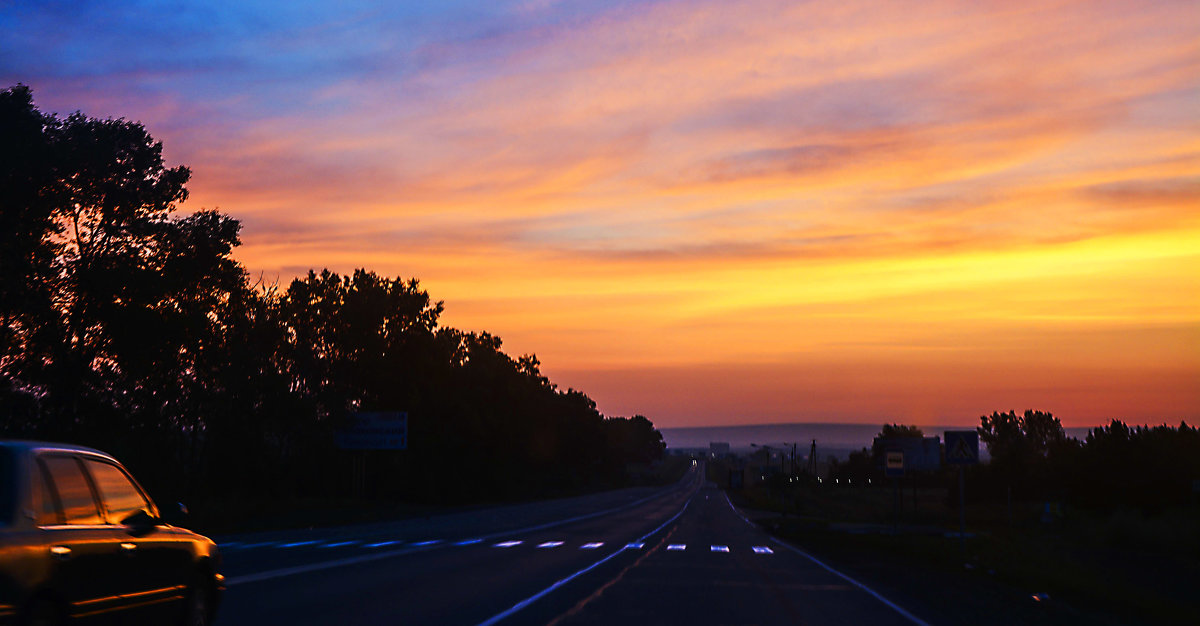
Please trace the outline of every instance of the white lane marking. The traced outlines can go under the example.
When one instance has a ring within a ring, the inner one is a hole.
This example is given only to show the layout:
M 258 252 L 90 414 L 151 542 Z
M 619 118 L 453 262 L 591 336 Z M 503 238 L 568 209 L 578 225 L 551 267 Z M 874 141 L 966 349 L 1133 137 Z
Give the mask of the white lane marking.
M 766 546 L 754 546 L 753 551 L 758 554 L 773 554 L 773 550 Z
M 366 544 L 362 547 L 366 548 L 375 548 L 388 546 L 402 543 L 402 541 L 396 540 L 386 541 Z
M 483 539 L 479 538 L 473 538 L 471 539 L 467 539 L 455 542 L 454 545 L 459 546 L 473 545 L 474 544 L 482 543 Z
M 277 544 L 277 542 L 262 542 L 258 543 L 242 544 L 239 549 L 243 550 L 256 548 L 273 546 Z
M 494 547 L 503 548 L 507 548 L 516 546 L 521 544 L 524 542 L 521 540 L 511 540 L 494 544 Z
M 636 550 L 640 550 L 644 547 L 644 543 L 630 543 L 625 546 L 626 549 Z
M 550 548 L 554 548 L 562 545 L 565 543 L 562 541 L 548 541 L 538 545 L 537 548 L 541 548 L 543 549 Z
M 593 542 L 591 543 L 587 543 L 581 546 L 580 549 L 586 549 L 584 550 L 592 549 L 596 549 L 601 547 L 605 544 L 602 542 Z
M 720 552 L 729 553 L 729 548 L 725 545 L 710 545 L 710 551 L 715 552 Z
M 424 546 L 435 545 L 441 543 L 441 540 L 433 539 L 435 540 L 426 540 L 418 542 L 413 543 L 410 545 L 417 546 Z
M 922 620 L 867 586 L 829 566 L 807 553 L 774 537 L 770 537 L 772 542 L 786 549 L 806 558 L 822 568 L 864 591 L 899 614 L 918 626 L 931 626 L 926 622 Z M 746 523 L 757 528 L 754 524 L 737 510 L 725 493 L 729 507 Z
M 356 540 L 352 540 L 350 541 L 343 541 L 325 544 L 320 547 L 324 548 L 332 548 L 341 547 L 358 544 L 360 542 Z
M 436 549 L 436 546 L 410 547 L 400 549 L 283 568 L 227 578 L 226 587 L 230 586 L 267 580 L 294 575 L 359 564 Z M 671 495 L 683 488 L 683 480 L 658 492 L 613 508 L 567 519 L 550 522 L 536 526 L 488 535 L 481 537 L 481 541 L 501 536 L 525 533 L 592 518 L 632 508 L 647 501 Z M 698 485 L 699 475 L 693 467 L 685 477 L 694 477 Z M 241 548 L 274 545 L 274 541 Z
M 624 552 L 626 548 L 622 548 L 588 566 L 556 582 L 539 592 L 482 622 L 477 626 L 492 626 L 516 613 L 574 579 L 588 572 Z M 679 512 L 655 529 L 635 541 L 641 543 L 678 519 L 686 510 L 690 502 L 689 498 Z
M 670 544 L 666 547 L 668 551 L 681 551 L 686 550 L 686 544 Z
M 311 540 L 307 541 L 304 541 L 287 543 L 279 545 L 278 548 L 289 548 L 310 545 L 315 544 L 321 542 L 318 540 Z

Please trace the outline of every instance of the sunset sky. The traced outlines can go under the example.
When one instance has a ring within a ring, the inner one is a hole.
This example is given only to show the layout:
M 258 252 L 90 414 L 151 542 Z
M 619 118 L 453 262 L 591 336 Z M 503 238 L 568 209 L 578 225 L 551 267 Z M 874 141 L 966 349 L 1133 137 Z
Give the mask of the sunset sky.
M 240 2 L 161 3 L 0 3 L 0 88 L 27 83 L 42 111 L 140 120 L 164 145 L 168 163 L 192 167 L 191 197 L 181 210 L 217 208 L 243 221 L 242 246 L 235 255 L 255 275 L 286 282 L 314 267 L 416 278 L 446 306 L 443 324 L 501 335 L 510 354 L 536 353 L 553 382 L 586 391 L 607 415 L 645 414 L 661 426 L 813 421 L 975 424 L 983 412 L 1032 408 L 1050 411 L 1073 427 L 1119 418 L 1140 423 L 1200 422 L 1200 3 L 1194 2 L 915 2 L 554 2 Z

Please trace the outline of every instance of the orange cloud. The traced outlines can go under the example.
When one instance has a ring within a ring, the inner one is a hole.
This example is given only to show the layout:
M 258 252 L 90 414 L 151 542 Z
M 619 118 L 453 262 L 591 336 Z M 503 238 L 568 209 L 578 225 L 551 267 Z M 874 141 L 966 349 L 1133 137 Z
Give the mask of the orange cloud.
M 555 3 L 528 2 L 479 28 L 385 37 L 405 20 L 353 18 L 308 33 L 323 43 L 365 40 L 323 74 L 319 62 L 303 80 L 315 85 L 294 101 L 257 104 L 255 87 L 183 109 L 201 121 L 180 123 L 181 108 L 145 105 L 149 127 L 196 172 L 189 207 L 218 206 L 245 221 L 240 258 L 248 267 L 285 280 L 314 266 L 416 277 L 447 305 L 446 324 L 496 332 L 513 352 L 537 352 L 556 381 L 589 391 L 609 413 L 645 412 L 667 424 L 806 419 L 969 421 L 990 410 L 1046 408 L 1076 424 L 1113 417 L 1200 419 L 1200 152 L 1200 23 L 1193 3 L 962 3 L 947 1 L 913 3 L 673 2 L 581 9 L 578 15 Z M 296 38 L 294 53 L 321 57 Z

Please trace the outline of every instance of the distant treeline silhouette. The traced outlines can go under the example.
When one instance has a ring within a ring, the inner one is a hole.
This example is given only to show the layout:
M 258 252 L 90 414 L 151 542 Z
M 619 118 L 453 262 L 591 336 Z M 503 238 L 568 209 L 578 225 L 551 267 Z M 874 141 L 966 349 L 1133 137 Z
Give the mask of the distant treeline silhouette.
M 1015 499 L 1066 502 L 1093 509 L 1137 509 L 1149 511 L 1200 503 L 1200 494 L 1196 491 L 1200 477 L 1200 430 L 1183 422 L 1177 427 L 1164 425 L 1131 427 L 1119 420 L 1112 420 L 1109 425 L 1091 429 L 1083 440 L 1067 436 L 1059 419 L 1048 412 L 1028 410 L 1021 414 L 1011 411 L 981 416 L 977 431 L 991 458 L 989 463 L 969 468 L 969 499 L 1003 501 L 1011 493 Z M 864 485 L 869 477 L 877 484 L 885 484 L 882 468 L 882 449 L 865 449 L 851 454 L 846 463 L 834 463 L 834 476 Z M 923 437 L 922 429 L 912 425 L 884 424 L 880 437 Z M 948 484 L 953 484 L 953 468 L 944 469 Z
M 0 95 L 0 435 L 66 441 L 99 447 L 117 455 L 160 497 L 324 497 L 345 495 L 351 483 L 352 453 L 336 449 L 333 435 L 358 410 L 403 410 L 409 413 L 409 450 L 367 453 L 367 496 L 441 502 L 521 497 L 625 484 L 629 464 L 650 463 L 663 455 L 663 439 L 646 417 L 606 419 L 584 392 L 559 389 L 540 373 L 537 357 L 505 355 L 498 336 L 438 326 L 443 307 L 413 280 L 390 279 L 361 269 L 350 275 L 314 271 L 284 287 L 253 282 L 230 254 L 239 243 L 239 221 L 211 209 L 176 218 L 171 213 L 187 196 L 188 168 L 164 166 L 160 145 L 140 123 L 73 114 L 63 118 L 38 111 L 28 88 L 18 84 Z

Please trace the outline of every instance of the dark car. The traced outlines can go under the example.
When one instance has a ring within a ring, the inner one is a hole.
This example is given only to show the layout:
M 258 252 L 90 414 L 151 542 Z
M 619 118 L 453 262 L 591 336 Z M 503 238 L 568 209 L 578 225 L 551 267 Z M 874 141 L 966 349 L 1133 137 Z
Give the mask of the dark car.
M 130 474 L 111 455 L 79 446 L 37 442 L 0 440 L 0 624 L 116 623 L 121 624 L 176 624 L 201 625 L 210 623 L 224 587 L 217 547 L 209 538 L 162 522 L 158 509 Z

